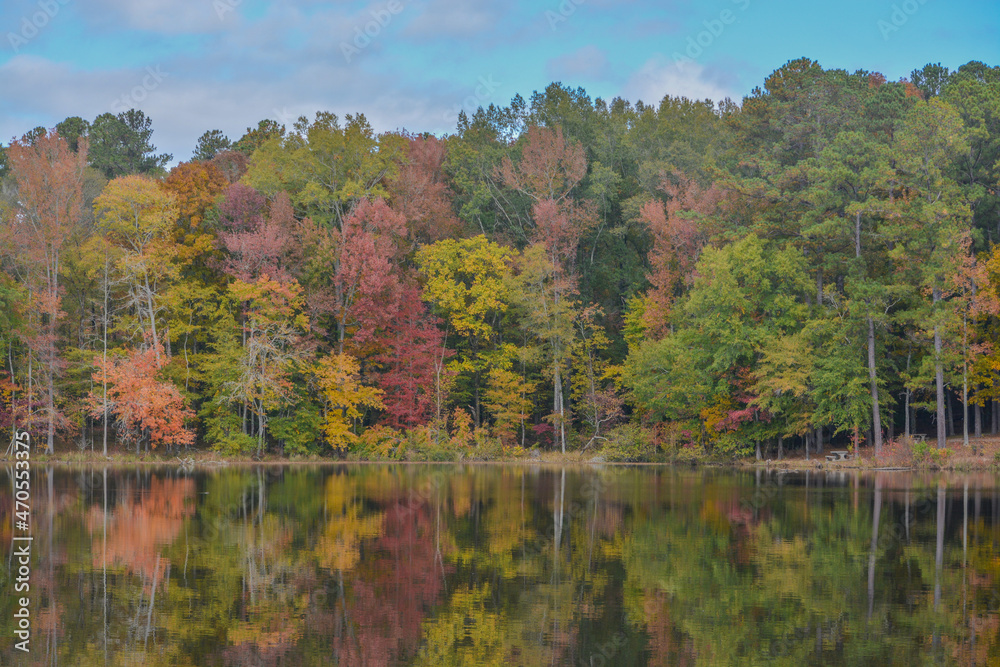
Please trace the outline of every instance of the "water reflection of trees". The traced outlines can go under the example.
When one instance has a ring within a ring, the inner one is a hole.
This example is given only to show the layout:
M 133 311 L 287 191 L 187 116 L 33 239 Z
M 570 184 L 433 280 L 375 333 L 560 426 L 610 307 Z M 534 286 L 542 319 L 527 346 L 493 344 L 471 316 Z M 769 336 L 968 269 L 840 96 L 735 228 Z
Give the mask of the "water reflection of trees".
M 728 493 L 734 501 L 746 490 L 703 487 L 634 527 L 626 552 L 630 580 L 647 595 L 651 590 L 666 593 L 666 605 L 691 643 L 700 664 L 924 664 L 931 660 L 941 663 L 987 664 L 986 653 L 997 650 L 997 637 L 980 634 L 973 658 L 973 629 L 996 623 L 996 524 L 975 530 L 984 487 L 996 498 L 993 479 L 969 477 L 956 490 L 946 478 L 882 476 L 825 480 L 813 476 L 811 489 L 803 476 L 765 479 L 779 487 L 766 504 L 754 510 L 749 523 L 734 522 L 730 530 L 706 520 L 705 508 Z M 975 546 L 992 554 L 992 558 L 975 558 Z M 750 553 L 749 561 L 743 563 L 740 554 Z
M 999 652 L 1000 500 L 993 476 L 861 475 L 687 473 L 669 469 L 615 469 L 581 472 L 522 467 L 442 468 L 365 466 L 356 468 L 230 469 L 208 474 L 134 470 L 35 473 L 33 586 L 38 650 L 63 664 L 419 664 L 988 664 Z M 10 522 L 10 508 L 0 502 L 0 519 Z

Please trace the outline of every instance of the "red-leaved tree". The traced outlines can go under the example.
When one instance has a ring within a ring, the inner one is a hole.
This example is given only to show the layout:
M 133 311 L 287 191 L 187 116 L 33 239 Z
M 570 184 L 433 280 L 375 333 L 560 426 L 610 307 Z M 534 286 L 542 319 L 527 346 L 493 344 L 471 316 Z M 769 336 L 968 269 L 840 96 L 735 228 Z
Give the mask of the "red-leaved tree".
M 444 142 L 432 136 L 411 138 L 406 155 L 397 175 L 388 185 L 392 207 L 403 215 L 411 238 L 417 243 L 430 243 L 446 238 L 458 236 L 461 224 L 452 209 L 451 202 L 452 192 L 445 181 L 443 166 L 446 155 L 446 146 Z
M 372 344 L 377 332 L 387 330 L 399 306 L 403 281 L 396 259 L 400 251 L 400 241 L 406 234 L 405 217 L 393 210 L 381 198 L 373 202 L 363 201 L 345 221 L 334 283 L 336 302 L 340 352 L 343 348 L 347 332 L 353 333 L 351 345 L 354 352 L 365 351 L 365 346 Z
M 384 391 L 383 401 L 385 413 L 383 421 L 396 428 L 418 426 L 426 423 L 436 414 L 436 389 L 444 359 L 452 352 L 443 348 L 445 334 L 437 327 L 438 319 L 429 313 L 420 298 L 419 288 L 408 286 L 402 290 L 398 305 L 382 339 L 384 350 L 375 357 L 384 370 L 378 378 L 379 387 Z
M 266 198 L 255 189 L 237 183 L 227 187 L 223 201 L 219 207 L 219 218 L 223 230 L 219 232 L 219 240 L 227 255 L 222 267 L 225 272 L 242 281 L 252 282 L 264 274 L 280 282 L 289 282 L 292 277 L 287 266 L 287 256 L 293 244 L 295 220 L 291 202 L 287 193 L 282 192 L 277 195 L 268 210 Z
M 693 283 L 695 266 L 702 250 L 713 230 L 712 216 L 716 214 L 725 193 L 713 183 L 705 189 L 692 179 L 682 176 L 676 183 L 664 178 L 659 189 L 669 197 L 666 204 L 656 201 L 647 202 L 640 211 L 640 218 L 648 226 L 653 237 L 653 248 L 649 254 L 650 270 L 648 277 L 651 284 L 645 316 L 645 321 L 653 337 L 662 337 L 669 325 L 669 317 L 675 301 Z

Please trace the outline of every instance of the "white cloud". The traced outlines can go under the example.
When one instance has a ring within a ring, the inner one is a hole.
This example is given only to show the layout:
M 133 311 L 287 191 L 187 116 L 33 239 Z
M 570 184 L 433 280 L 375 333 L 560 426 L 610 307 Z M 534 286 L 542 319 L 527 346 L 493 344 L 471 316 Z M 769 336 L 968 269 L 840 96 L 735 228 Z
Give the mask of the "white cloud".
M 647 60 L 627 81 L 622 90 L 622 96 L 634 102 L 640 99 L 649 104 L 657 104 L 667 95 L 698 100 L 710 99 L 718 102 L 727 97 L 738 98 L 738 95 L 723 84 L 707 68 L 692 60 L 671 60 L 659 54 Z
M 24 92 L 0 97 L 0 142 L 5 144 L 39 124 L 49 127 L 74 114 L 92 121 L 98 114 L 136 107 L 153 120 L 153 141 L 159 152 L 173 153 L 175 162 L 189 160 L 197 138 L 208 129 L 220 129 L 234 141 L 260 120 L 268 117 L 289 125 L 302 115 L 311 118 L 319 110 L 331 111 L 341 116 L 363 112 L 376 131 L 403 129 L 438 132 L 453 131 L 455 126 L 445 120 L 457 101 L 471 93 L 455 83 L 412 81 L 399 74 L 379 74 L 346 64 L 338 58 L 314 61 L 307 64 L 283 63 L 263 77 L 260 63 L 237 54 L 220 55 L 209 69 L 202 58 L 182 57 L 157 65 L 90 72 L 35 56 L 19 55 L 0 65 L 0 90 Z M 227 71 L 228 76 L 220 77 L 215 70 Z
M 242 0 L 98 0 L 97 7 L 87 11 L 92 16 L 115 17 L 130 28 L 165 34 L 198 33 L 214 32 L 226 28 L 225 22 L 238 15 Z
M 404 2 L 405 13 L 413 14 L 404 32 L 408 36 L 427 39 L 446 37 L 469 40 L 480 40 L 487 34 L 494 33 L 499 27 L 499 23 L 504 14 L 512 8 L 509 4 L 500 0 L 492 0 L 471 2 L 467 0 L 429 0 L 425 6 L 411 8 L 411 2 Z

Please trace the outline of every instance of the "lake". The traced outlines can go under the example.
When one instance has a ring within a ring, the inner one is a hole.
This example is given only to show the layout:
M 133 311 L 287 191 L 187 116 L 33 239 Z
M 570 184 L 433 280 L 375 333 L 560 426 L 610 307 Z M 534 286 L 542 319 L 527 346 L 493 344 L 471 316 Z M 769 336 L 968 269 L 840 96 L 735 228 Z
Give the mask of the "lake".
M 0 542 L 5 564 L 0 578 L 0 664 L 99 665 L 862 665 L 983 665 L 1000 663 L 1000 505 L 996 475 L 742 471 L 647 466 L 580 468 L 521 465 L 293 465 L 200 469 L 135 467 L 82 468 L 34 467 L 31 478 L 30 654 L 15 650 L 15 587 L 13 468 L 0 498 Z

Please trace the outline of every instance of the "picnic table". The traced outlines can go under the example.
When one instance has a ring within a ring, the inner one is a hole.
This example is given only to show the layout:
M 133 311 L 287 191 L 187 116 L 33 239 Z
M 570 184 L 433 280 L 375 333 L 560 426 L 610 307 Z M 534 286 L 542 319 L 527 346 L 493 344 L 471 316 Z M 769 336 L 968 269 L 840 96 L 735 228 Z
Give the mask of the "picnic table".
M 830 454 L 826 456 L 827 461 L 836 462 L 848 460 L 848 450 L 831 450 Z
M 914 434 L 913 436 L 916 441 L 921 442 L 926 442 L 927 435 L 925 434 Z

